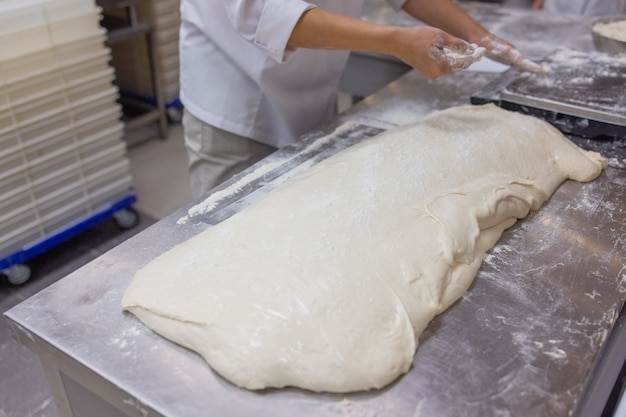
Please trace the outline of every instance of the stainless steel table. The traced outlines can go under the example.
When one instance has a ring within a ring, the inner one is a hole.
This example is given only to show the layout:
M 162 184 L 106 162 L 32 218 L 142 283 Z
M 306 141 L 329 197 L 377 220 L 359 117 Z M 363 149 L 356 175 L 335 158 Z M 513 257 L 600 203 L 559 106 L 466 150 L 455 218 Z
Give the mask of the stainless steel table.
M 120 300 L 135 271 L 166 250 L 253 203 L 289 175 L 359 140 L 438 109 L 469 103 L 469 96 L 494 79 L 495 75 L 464 72 L 431 82 L 412 71 L 358 104 L 329 124 L 305 136 L 297 145 L 283 149 L 216 189 L 212 197 L 181 209 L 6 313 L 16 338 L 40 356 L 61 415 L 66 416 L 278 416 L 598 416 L 626 356 L 626 334 L 622 310 L 626 294 L 626 150 L 623 141 L 597 143 L 574 138 L 579 143 L 605 153 L 611 166 L 594 182 L 584 184 L 567 181 L 542 208 L 508 230 L 488 254 L 470 290 L 457 303 L 434 320 L 423 335 L 411 371 L 385 390 L 344 395 L 316 394 L 294 389 L 251 392 L 236 388 L 212 372 L 200 357 L 155 335 L 132 316 L 121 313 Z M 552 36 L 553 22 L 564 18 L 540 14 L 533 27 L 544 32 L 546 39 L 559 43 L 558 36 Z M 569 37 L 583 39 L 584 24 L 575 22 L 560 29 L 570 31 Z M 500 11 L 497 21 L 515 22 L 521 12 Z

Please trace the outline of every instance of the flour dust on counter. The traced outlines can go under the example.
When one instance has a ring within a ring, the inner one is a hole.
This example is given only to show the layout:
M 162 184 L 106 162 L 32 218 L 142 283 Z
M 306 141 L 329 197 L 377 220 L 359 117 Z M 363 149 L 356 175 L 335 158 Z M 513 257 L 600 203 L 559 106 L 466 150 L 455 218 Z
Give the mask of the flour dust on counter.
M 238 386 L 253 390 L 292 386 L 320 392 L 348 392 L 382 388 L 410 370 L 420 336 L 431 320 L 458 300 L 470 286 L 487 251 L 497 242 L 504 230 L 543 204 L 564 180 L 589 181 L 597 177 L 607 163 L 599 154 L 582 150 L 544 121 L 488 105 L 457 107 L 434 113 L 413 123 L 393 129 L 343 150 L 293 177 L 250 206 L 161 255 L 137 272 L 123 297 L 122 306 L 158 334 L 200 354 L 215 371 Z
M 191 207 L 188 211 L 187 215 L 180 218 L 176 223 L 180 225 L 185 224 L 195 217 L 205 215 L 217 207 L 219 202 L 243 192 L 244 188 L 250 183 L 259 179 L 276 169 L 285 166 L 290 162 L 306 154 L 311 154 L 320 150 L 331 143 L 332 138 L 343 133 L 348 133 L 358 125 L 354 122 L 346 122 L 335 129 L 333 134 L 317 139 L 311 144 L 301 149 L 294 155 L 285 160 L 277 160 L 270 162 L 261 161 L 252 167 L 251 171 L 224 189 L 216 191 L 211 194 L 201 202 Z M 292 172 L 287 173 L 280 178 L 285 181 Z

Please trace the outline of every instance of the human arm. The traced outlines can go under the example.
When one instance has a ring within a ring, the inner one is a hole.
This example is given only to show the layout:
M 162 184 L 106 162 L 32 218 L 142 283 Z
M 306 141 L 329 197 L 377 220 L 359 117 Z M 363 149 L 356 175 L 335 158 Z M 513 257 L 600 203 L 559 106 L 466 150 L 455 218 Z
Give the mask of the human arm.
M 539 73 L 543 72 L 542 66 L 534 63 L 518 51 L 513 45 L 491 33 L 470 16 L 452 0 L 440 0 L 436 1 L 426 0 L 407 0 L 402 7 L 408 14 L 425 23 L 439 28 L 457 37 L 486 48 L 488 57 L 504 64 L 509 65 L 521 70 Z
M 329 12 L 318 7 L 305 11 L 295 26 L 287 44 L 292 48 L 335 49 L 382 53 L 395 56 L 414 68 L 429 78 L 435 78 L 459 69 L 454 67 L 450 61 L 443 59 L 436 59 L 446 47 L 451 50 L 470 54 L 474 49 L 470 44 L 439 29 L 426 26 L 404 27 L 382 25 Z
M 292 31 L 288 44 L 290 48 L 337 49 L 383 53 L 395 56 L 420 72 L 427 77 L 433 79 L 468 66 L 473 61 L 457 62 L 446 59 L 443 48 L 470 55 L 474 49 L 469 43 L 485 47 L 490 58 L 525 71 L 543 72 L 542 68 L 525 57 L 510 43 L 492 34 L 471 17 L 451 0 L 407 0 L 402 7 L 407 13 L 430 26 L 399 27 L 382 25 L 329 12 L 319 8 L 314 8 L 304 12 Z

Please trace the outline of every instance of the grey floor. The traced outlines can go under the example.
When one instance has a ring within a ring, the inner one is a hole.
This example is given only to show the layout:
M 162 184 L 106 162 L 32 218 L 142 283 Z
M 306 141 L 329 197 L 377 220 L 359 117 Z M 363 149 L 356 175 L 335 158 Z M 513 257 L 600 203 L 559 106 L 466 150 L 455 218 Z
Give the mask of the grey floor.
M 129 151 L 134 186 L 137 192 L 138 200 L 134 207 L 139 213 L 140 223 L 131 230 L 121 231 L 112 219 L 107 220 L 76 237 L 32 260 L 33 277 L 23 286 L 13 286 L 0 279 L 0 316 L 4 312 L 85 264 L 161 218 L 191 201 L 191 192 L 189 188 L 181 125 L 171 125 L 167 140 L 156 139 L 150 129 L 130 134 L 135 136 L 140 134 L 144 140 L 133 146 Z M 12 338 L 4 317 L 0 317 L 0 417 L 58 417 L 41 365 L 37 356 Z

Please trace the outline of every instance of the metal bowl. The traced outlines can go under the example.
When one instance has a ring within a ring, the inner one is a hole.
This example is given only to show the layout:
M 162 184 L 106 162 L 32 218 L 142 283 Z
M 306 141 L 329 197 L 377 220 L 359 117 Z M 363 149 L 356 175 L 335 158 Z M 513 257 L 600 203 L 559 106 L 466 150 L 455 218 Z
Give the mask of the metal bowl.
M 610 15 L 606 16 L 594 17 L 591 22 L 591 30 L 593 42 L 596 50 L 612 54 L 621 54 L 626 55 L 626 41 L 620 40 L 600 34 L 595 29 L 597 24 L 603 24 L 626 20 L 626 15 Z

